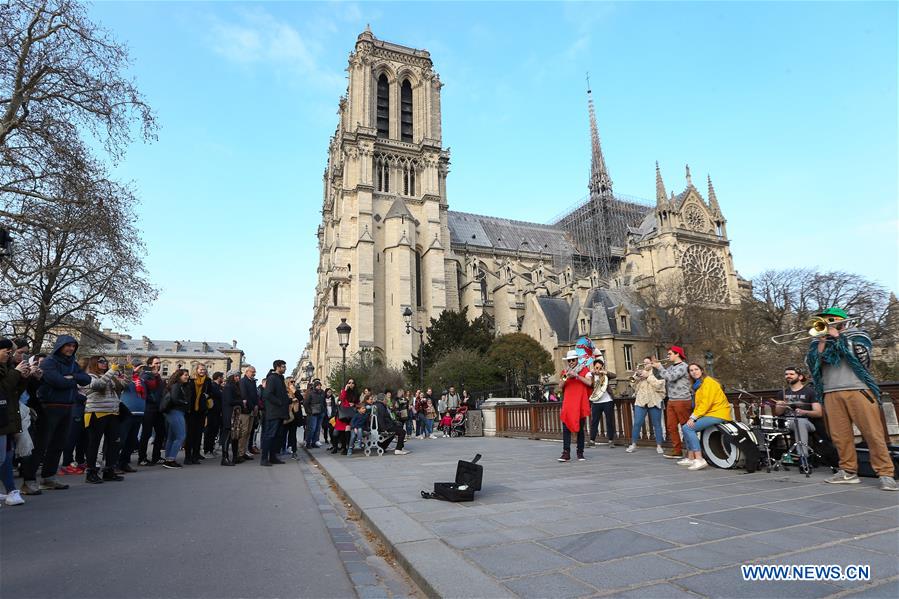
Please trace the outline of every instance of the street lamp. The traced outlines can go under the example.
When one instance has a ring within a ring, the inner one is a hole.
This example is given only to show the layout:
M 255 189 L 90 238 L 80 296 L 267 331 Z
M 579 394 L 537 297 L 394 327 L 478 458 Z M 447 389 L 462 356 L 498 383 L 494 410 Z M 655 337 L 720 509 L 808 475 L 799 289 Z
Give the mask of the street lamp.
M 342 351 L 342 383 L 345 383 L 346 377 L 345 373 L 346 365 L 346 350 L 349 344 L 349 339 L 351 331 L 351 326 L 346 322 L 346 318 L 341 318 L 341 323 L 336 328 L 338 336 L 338 341 Z
M 305 372 L 307 380 L 307 381 L 311 383 L 315 368 L 311 362 L 308 362 L 305 367 Z
M 704 357 L 705 357 L 706 369 L 709 376 L 714 376 L 713 368 L 714 362 L 714 355 L 710 350 L 706 350 Z
M 405 321 L 406 329 L 406 333 L 409 334 L 414 331 L 419 334 L 418 360 L 419 362 L 419 387 L 423 386 L 423 359 L 422 355 L 424 327 L 418 328 L 412 325 L 412 319 L 413 313 L 410 306 L 406 306 L 404 309 L 402 314 Z

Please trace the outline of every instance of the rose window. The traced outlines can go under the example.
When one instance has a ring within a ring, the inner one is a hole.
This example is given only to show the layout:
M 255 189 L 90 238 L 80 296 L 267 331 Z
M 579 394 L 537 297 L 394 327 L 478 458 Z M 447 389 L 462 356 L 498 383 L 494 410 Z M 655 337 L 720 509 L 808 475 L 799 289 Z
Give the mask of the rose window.
M 706 217 L 702 210 L 698 206 L 691 204 L 686 211 L 685 218 L 687 226 L 694 231 L 705 231 L 708 229 L 708 225 Z
M 723 303 L 727 301 L 726 272 L 724 262 L 718 253 L 709 247 L 697 245 L 691 245 L 684 253 L 682 260 L 687 297 L 691 299 L 706 302 Z

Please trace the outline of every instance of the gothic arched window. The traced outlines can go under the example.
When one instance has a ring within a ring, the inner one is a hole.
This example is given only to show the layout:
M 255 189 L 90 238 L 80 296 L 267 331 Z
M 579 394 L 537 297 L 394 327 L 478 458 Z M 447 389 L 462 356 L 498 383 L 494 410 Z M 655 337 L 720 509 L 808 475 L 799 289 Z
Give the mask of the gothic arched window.
M 381 74 L 378 79 L 377 86 L 377 136 L 383 138 L 389 138 L 389 83 L 386 74 Z
M 401 141 L 413 143 L 413 111 L 412 88 L 411 84 L 408 79 L 403 81 L 401 88 Z

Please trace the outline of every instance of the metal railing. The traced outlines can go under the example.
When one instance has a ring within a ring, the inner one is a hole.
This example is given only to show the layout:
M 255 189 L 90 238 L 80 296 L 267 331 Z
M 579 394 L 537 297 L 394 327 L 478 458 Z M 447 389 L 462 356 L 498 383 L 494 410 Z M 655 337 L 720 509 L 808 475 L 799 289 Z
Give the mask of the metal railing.
M 520 437 L 534 439 L 562 439 L 562 427 L 560 418 L 561 402 L 550 403 L 502 404 L 496 405 L 496 435 L 506 437 Z M 614 400 L 614 415 L 618 439 L 630 439 L 633 426 L 634 397 L 622 397 Z M 899 382 L 888 382 L 881 385 L 885 403 L 890 400 L 899 415 Z M 743 404 L 749 397 L 738 392 L 726 393 L 733 407 L 735 418 L 744 421 Z M 655 445 L 648 419 L 644 419 L 638 437 L 638 445 Z M 750 392 L 754 395 L 767 399 L 775 399 L 780 392 L 780 388 Z M 599 435 L 597 439 L 607 440 L 604 419 L 600 419 Z M 666 441 L 661 444 L 667 448 L 671 445 Z M 663 428 L 665 427 L 663 412 Z

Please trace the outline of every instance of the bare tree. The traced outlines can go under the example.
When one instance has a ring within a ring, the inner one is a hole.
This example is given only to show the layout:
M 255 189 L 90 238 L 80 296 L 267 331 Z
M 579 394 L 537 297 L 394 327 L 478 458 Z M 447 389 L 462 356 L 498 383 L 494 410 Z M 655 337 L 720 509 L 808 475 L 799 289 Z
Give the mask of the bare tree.
M 131 190 L 108 180 L 95 182 L 88 196 L 81 195 L 79 202 L 46 207 L 40 217 L 59 223 L 59 227 L 28 227 L 20 243 L 21 252 L 0 271 L 0 315 L 19 324 L 20 331 L 30 338 L 36 351 L 41 347 L 48 332 L 56 327 L 85 321 L 87 316 L 106 317 L 120 323 L 135 319 L 143 305 L 155 299 L 156 291 L 149 282 L 143 263 L 144 246 L 133 223 L 135 219 L 132 206 L 136 203 Z
M 46 206 L 83 201 L 82 195 L 61 192 L 98 179 L 90 168 L 95 164 L 88 149 L 92 140 L 100 143 L 113 161 L 120 158 L 132 137 L 132 125 L 137 121 L 141 137 L 147 140 L 154 138 L 156 126 L 153 114 L 132 82 L 123 76 L 129 62 L 127 49 L 86 17 L 84 6 L 72 0 L 9 0 L 0 6 L 0 219 L 0 223 L 18 232 L 31 225 L 50 227 L 58 224 L 47 220 Z

